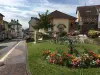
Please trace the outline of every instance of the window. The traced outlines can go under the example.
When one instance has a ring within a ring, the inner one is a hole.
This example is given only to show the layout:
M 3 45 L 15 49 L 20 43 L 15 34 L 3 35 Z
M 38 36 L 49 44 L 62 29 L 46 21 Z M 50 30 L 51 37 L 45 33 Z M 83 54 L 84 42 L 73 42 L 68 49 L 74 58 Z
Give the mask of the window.
M 51 31 L 51 28 L 48 28 L 48 31 Z

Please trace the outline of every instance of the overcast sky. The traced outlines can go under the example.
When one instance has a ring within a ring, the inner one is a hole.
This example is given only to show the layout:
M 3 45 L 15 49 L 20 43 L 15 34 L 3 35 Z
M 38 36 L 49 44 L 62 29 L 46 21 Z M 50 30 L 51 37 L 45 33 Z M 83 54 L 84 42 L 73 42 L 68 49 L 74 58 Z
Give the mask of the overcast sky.
M 27 28 L 29 27 L 28 22 L 29 21 L 31 17 L 37 17 L 38 15 L 38 13 L 43 13 L 47 10 L 49 10 L 49 12 L 51 12 L 55 10 L 58 10 L 70 15 L 75 16 L 76 16 L 76 10 L 77 6 L 88 5 L 96 5 L 100 4 L 100 0 L 0 0 L 0 14 L 1 12 L 4 16 L 5 14 L 4 20 L 8 21 L 9 23 L 11 19 L 19 19 L 20 22 L 23 26 L 23 28 Z

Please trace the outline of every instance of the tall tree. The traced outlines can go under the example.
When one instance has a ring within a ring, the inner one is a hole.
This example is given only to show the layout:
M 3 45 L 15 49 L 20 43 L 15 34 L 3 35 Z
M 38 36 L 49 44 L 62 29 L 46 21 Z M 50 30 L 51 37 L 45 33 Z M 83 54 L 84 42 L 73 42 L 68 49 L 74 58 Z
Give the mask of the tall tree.
M 51 19 L 49 15 L 48 14 L 49 11 L 48 10 L 43 14 L 37 14 L 39 15 L 39 19 L 37 25 L 32 28 L 39 29 L 43 29 L 41 28 L 48 29 L 48 25 L 50 25 L 50 19 Z

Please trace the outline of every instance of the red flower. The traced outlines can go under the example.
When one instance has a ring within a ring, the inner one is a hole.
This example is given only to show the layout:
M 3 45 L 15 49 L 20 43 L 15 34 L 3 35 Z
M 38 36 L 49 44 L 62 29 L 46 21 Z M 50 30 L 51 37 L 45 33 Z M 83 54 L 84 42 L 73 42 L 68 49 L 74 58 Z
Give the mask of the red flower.
M 91 51 L 88 51 L 89 55 L 93 56 L 93 57 L 97 58 L 97 55 Z
M 71 57 L 71 54 L 66 54 L 67 57 Z
M 60 63 L 62 63 L 62 57 L 60 55 L 59 62 Z
M 50 58 L 49 62 L 51 63 L 55 63 L 55 60 L 51 58 Z

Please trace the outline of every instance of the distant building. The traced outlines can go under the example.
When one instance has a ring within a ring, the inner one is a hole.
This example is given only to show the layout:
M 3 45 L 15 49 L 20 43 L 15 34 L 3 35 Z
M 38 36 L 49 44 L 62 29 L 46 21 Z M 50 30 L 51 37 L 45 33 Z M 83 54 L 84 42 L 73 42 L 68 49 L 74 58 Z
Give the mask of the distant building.
M 4 15 L 0 13 L 0 40 L 3 40 L 4 38 L 5 29 L 3 23 L 3 19 Z
M 30 37 L 34 37 L 33 36 L 35 29 L 34 30 L 33 26 L 36 26 L 38 22 L 39 19 L 35 17 L 31 17 L 31 20 L 29 22 L 29 33 Z
M 22 26 L 19 22 L 18 20 L 10 20 L 12 21 L 8 24 L 10 24 L 12 29 L 13 29 L 13 37 L 15 38 L 19 37 L 23 37 Z
M 3 21 L 4 29 L 5 27 L 4 34 L 5 39 L 7 39 L 9 34 L 8 31 L 9 33 L 9 23 L 7 21 Z
M 92 6 L 83 6 L 77 7 L 76 13 L 77 15 L 77 22 L 79 22 L 80 27 L 81 25 L 81 30 L 82 32 L 86 32 L 91 29 L 95 29 L 96 30 L 100 29 L 100 5 L 94 5 Z

